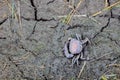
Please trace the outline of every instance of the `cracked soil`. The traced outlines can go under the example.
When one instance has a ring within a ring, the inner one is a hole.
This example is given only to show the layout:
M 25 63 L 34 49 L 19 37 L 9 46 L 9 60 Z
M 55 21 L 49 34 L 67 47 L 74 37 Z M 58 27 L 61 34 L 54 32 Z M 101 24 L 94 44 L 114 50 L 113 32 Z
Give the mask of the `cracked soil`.
M 20 1 L 20 17 L 21 21 L 12 17 L 12 11 L 11 13 L 7 4 L 0 7 L 0 17 L 4 14 L 8 15 L 5 17 L 1 17 L 0 20 L 0 79 L 6 79 L 4 80 L 14 79 L 19 80 L 17 79 L 28 80 L 83 80 L 99 80 L 102 75 L 110 75 L 115 74 L 116 79 L 113 80 L 119 80 L 120 78 L 120 22 L 120 8 L 116 7 L 106 11 L 101 14 L 94 17 L 73 17 L 69 24 L 69 25 L 62 23 L 60 17 L 68 14 L 72 9 L 67 6 L 72 0 L 8 0 L 10 5 L 14 2 L 15 8 L 17 8 L 19 4 L 18 2 Z M 65 42 L 69 37 L 74 36 L 76 33 L 82 35 L 83 38 L 88 37 L 92 43 L 86 46 L 83 51 L 85 55 L 83 56 L 91 58 L 89 62 L 88 60 L 80 78 L 77 77 L 79 73 L 82 68 L 84 61 L 80 61 L 79 67 L 75 64 L 72 68 L 71 65 L 71 59 L 67 59 L 64 54 L 63 50 Z M 94 13 L 103 9 L 105 4 L 104 3 L 105 0 L 84 0 L 76 12 L 80 15 L 91 15 Z M 107 0 L 109 6 L 119 0 Z M 79 0 L 74 0 L 75 7 Z M 0 4 L 3 4 L 5 2 L 0 1 Z

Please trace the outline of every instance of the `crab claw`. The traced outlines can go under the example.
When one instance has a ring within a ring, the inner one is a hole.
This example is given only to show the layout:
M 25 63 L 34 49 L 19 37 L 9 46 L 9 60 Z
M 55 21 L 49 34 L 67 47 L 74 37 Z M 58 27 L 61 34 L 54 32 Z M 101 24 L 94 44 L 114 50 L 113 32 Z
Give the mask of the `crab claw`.
M 73 56 L 73 54 L 70 54 L 68 51 L 67 45 L 68 43 L 69 42 L 65 43 L 64 49 L 64 53 L 67 58 L 72 58 Z
M 85 39 L 81 41 L 83 45 L 84 44 L 87 42 L 90 44 L 91 44 L 90 40 L 86 37 Z

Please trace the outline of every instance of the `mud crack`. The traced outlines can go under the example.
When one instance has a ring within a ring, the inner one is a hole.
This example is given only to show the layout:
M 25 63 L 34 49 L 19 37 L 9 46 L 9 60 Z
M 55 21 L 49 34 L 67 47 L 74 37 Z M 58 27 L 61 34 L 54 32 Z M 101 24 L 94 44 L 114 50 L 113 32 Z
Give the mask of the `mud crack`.
M 47 1 L 47 5 L 48 5 L 54 2 L 56 0 L 52 0 L 48 2 Z
M 108 17 L 109 18 L 110 17 L 116 19 L 118 19 L 120 22 L 120 15 L 114 14 L 112 16 L 109 14 L 104 14 L 106 15 L 101 15 L 98 17 Z
M 32 20 L 35 21 L 39 21 L 37 22 L 41 21 L 44 22 L 49 21 L 53 21 L 51 20 L 56 21 L 54 18 L 46 19 L 48 18 L 42 18 L 38 19 L 32 18 L 26 18 L 22 16 L 23 19 L 28 21 Z
M 118 56 L 111 59 L 111 58 L 107 60 L 112 61 L 119 59 L 120 57 L 120 55 L 118 55 Z
M 37 22 L 36 22 L 31 33 L 30 34 L 26 39 L 27 40 L 29 40 L 31 36 L 35 33 L 35 30 Z
M 2 25 L 8 18 L 3 19 L 5 20 L 0 21 L 0 25 Z
M 43 18 L 42 17 L 38 19 L 38 11 L 36 6 L 34 2 L 34 0 L 30 0 L 30 2 L 32 6 L 34 9 L 34 18 L 26 18 L 22 16 L 22 18 L 29 21 L 29 20 L 40 21 L 47 21 L 56 20 L 53 18 L 49 19 Z M 51 3 L 51 1 L 50 1 L 47 3 Z M 54 1 L 55 0 L 52 1 L 53 3 Z
M 107 38 L 114 42 L 114 43 L 120 47 L 120 45 L 117 40 L 115 40 L 108 36 Z
M 15 61 L 13 57 L 14 55 L 7 54 L 0 52 L 0 54 L 5 56 L 6 57 L 10 64 L 10 65 L 14 65 L 17 70 L 20 74 L 19 74 L 21 78 L 29 80 L 34 80 L 32 78 L 28 77 L 25 76 L 23 70 L 21 70 L 19 64 L 20 66 L 19 61 L 17 63 L 16 59 Z M 30 53 L 30 51 L 22 47 L 22 49 L 26 50 L 24 51 L 29 51 Z M 8 64 L 8 66 L 9 66 L 9 65 Z
M 33 5 L 34 11 L 34 15 L 36 21 L 37 19 L 37 11 L 38 13 L 37 8 L 34 3 L 34 0 L 30 0 L 32 7 Z
M 105 29 L 109 26 L 111 18 L 113 15 L 112 10 L 110 10 L 110 17 L 109 17 L 107 22 L 106 25 L 101 28 L 92 38 L 93 39 L 102 32 L 105 30 L 103 29 Z M 110 2 L 111 1 L 107 0 L 108 2 L 108 6 L 110 6 Z
M 18 64 L 15 63 L 13 57 L 11 56 L 7 56 L 8 60 L 14 65 L 15 65 L 17 69 L 20 73 L 20 75 L 23 79 L 32 80 L 33 80 L 33 79 L 29 77 L 25 77 L 24 72 L 20 69 Z
M 5 37 L 0 37 L 0 39 L 8 39 Z
M 71 26 L 70 24 L 69 26 L 66 30 L 72 29 L 80 27 L 92 27 L 92 26 L 80 24 L 76 24 Z
M 12 56 L 8 56 L 7 54 L 6 58 L 13 64 L 10 65 L 15 65 L 15 66 L 20 73 L 21 78 L 24 74 L 22 70 L 21 71 L 18 65 L 18 64 L 15 63 L 13 57 Z
M 32 53 L 32 54 L 35 58 L 37 55 L 37 54 L 30 50 L 26 48 L 22 45 L 18 45 L 19 48 L 25 50 L 27 52 Z

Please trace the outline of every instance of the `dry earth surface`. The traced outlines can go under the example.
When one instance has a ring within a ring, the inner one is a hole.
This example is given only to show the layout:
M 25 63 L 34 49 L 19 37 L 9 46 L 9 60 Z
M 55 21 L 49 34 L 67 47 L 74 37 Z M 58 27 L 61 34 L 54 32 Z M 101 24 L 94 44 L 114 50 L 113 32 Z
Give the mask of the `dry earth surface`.
M 4 1 L 0 1 L 0 17 L 1 15 L 0 22 L 0 79 L 6 79 L 4 80 L 14 79 L 19 80 L 17 79 L 24 80 L 78 80 L 76 79 L 85 80 L 98 80 L 103 75 L 114 75 L 115 80 L 120 79 L 120 23 L 120 7 L 115 7 L 100 14 L 94 17 L 73 17 L 69 24 L 69 25 L 62 23 L 60 17 L 68 14 L 72 10 L 70 7 L 66 6 L 73 1 L 71 0 L 20 0 L 20 6 L 17 0 L 8 0 L 10 5 L 14 3 L 16 10 L 20 7 L 21 11 L 20 18 L 21 16 L 21 21 L 13 17 L 13 13 L 11 12 L 10 7 L 7 3 L 3 5 Z M 83 51 L 86 57 L 88 57 L 92 60 L 86 62 L 86 64 L 79 79 L 78 75 L 85 61 L 80 61 L 79 67 L 78 65 L 71 66 L 71 59 L 67 59 L 64 54 L 63 50 L 65 42 L 68 38 L 68 37 L 75 36 L 76 33 L 82 35 L 84 39 L 86 37 L 90 38 L 91 43 L 86 46 Z M 96 12 L 101 10 L 104 8 L 105 4 L 104 5 L 105 0 L 84 0 L 78 9 L 76 15 L 91 15 Z M 107 0 L 109 6 L 119 0 Z M 80 0 L 74 0 L 75 7 Z M 16 13 L 18 16 L 17 12 Z

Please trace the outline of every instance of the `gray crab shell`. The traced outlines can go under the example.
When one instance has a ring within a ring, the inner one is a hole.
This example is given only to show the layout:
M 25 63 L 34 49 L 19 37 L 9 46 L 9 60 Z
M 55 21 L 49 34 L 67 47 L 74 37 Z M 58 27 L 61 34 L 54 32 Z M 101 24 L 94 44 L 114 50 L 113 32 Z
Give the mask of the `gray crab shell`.
M 71 39 L 69 45 L 69 50 L 71 54 L 80 54 L 80 52 L 81 52 L 83 47 L 81 42 L 79 40 L 75 39 Z

